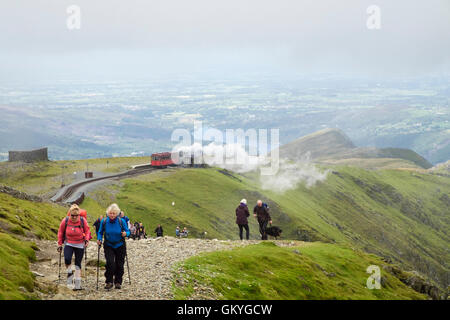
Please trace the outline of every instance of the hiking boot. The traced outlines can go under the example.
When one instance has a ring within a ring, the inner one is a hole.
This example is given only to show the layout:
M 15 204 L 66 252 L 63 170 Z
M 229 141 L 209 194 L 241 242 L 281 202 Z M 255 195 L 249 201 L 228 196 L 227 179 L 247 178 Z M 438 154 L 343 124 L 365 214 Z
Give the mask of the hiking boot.
M 119 283 L 115 283 L 115 289 L 121 289 L 121 284 Z
M 79 279 L 75 278 L 74 281 L 74 285 L 75 285 L 73 290 L 75 291 L 78 290 L 82 290 L 81 285 L 81 279 Z
M 111 289 L 113 286 L 113 284 L 111 283 L 106 283 L 105 288 L 107 290 Z
M 67 285 L 69 286 L 73 284 L 74 274 L 73 269 L 72 271 L 67 273 Z

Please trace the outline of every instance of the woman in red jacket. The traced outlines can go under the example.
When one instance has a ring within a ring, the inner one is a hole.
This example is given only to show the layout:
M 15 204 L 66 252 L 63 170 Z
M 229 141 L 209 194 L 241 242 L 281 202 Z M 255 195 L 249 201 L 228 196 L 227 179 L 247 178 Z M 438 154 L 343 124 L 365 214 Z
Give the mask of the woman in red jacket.
M 71 287 L 73 280 L 75 285 L 73 290 L 81 290 L 81 264 L 83 257 L 85 248 L 88 246 L 89 240 L 91 237 L 89 226 L 85 218 L 80 216 L 80 208 L 76 205 L 72 205 L 69 210 L 69 217 L 65 217 L 61 222 L 58 233 L 58 252 L 62 252 L 64 243 L 64 258 L 67 271 L 67 285 Z M 75 255 L 75 274 L 72 270 L 71 263 L 73 255 Z

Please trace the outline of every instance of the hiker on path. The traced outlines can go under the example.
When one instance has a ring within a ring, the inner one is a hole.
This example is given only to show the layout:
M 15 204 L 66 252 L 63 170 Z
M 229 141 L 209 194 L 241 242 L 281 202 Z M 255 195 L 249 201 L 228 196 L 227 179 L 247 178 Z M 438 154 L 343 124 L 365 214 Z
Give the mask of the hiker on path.
M 267 235 L 265 231 L 268 223 L 272 224 L 272 220 L 269 213 L 269 209 L 267 205 L 263 204 L 262 200 L 257 200 L 257 204 L 254 208 L 253 213 L 254 213 L 254 217 L 256 217 L 259 225 L 259 230 L 261 234 L 261 239 L 263 240 L 267 240 Z
M 140 226 L 139 222 L 135 222 L 134 225 L 135 228 L 134 241 L 137 237 L 138 239 L 138 241 L 140 237 L 139 232 L 139 226 Z
M 79 208 L 79 216 L 85 219 L 84 221 L 88 222 L 87 221 L 87 211 L 84 209 Z M 70 217 L 70 207 L 67 213 L 67 216 Z M 88 240 L 90 241 L 92 239 L 92 235 L 91 233 L 89 234 L 90 238 Z M 75 203 L 74 203 L 70 206 L 76 205 L 77 207 L 79 206 Z
M 155 230 L 156 236 L 159 237 L 163 237 L 163 229 L 159 223 L 158 226 Z
M 95 221 L 93 225 L 95 228 L 95 234 L 99 234 L 98 233 L 100 226 L 101 222 L 103 219 L 103 215 L 99 215 L 101 216 Z
M 181 227 L 177 226 L 175 231 L 176 233 L 176 237 L 180 237 L 180 228 Z
M 67 285 L 71 286 L 74 281 L 74 290 L 81 290 L 81 265 L 84 254 L 84 250 L 88 246 L 91 235 L 87 220 L 80 216 L 80 208 L 76 205 L 72 205 L 69 210 L 69 217 L 65 217 L 61 222 L 58 232 L 58 252 L 64 251 L 64 259 L 67 272 Z M 73 255 L 75 255 L 75 272 L 73 272 L 71 265 Z
M 185 226 L 180 234 L 180 237 L 186 237 L 188 236 L 188 232 L 189 232 Z
M 247 201 L 246 199 L 242 199 L 239 206 L 236 209 L 236 224 L 238 224 L 239 230 L 240 239 L 243 240 L 243 229 L 247 230 L 246 231 L 246 240 L 249 240 L 249 232 L 248 219 L 246 219 L 250 216 L 249 211 L 247 205 Z
M 130 229 L 130 236 L 134 241 L 136 237 L 136 228 L 134 224 L 131 224 Z
M 125 214 L 122 210 L 120 213 L 120 218 L 122 218 L 126 223 L 129 230 L 130 228 L 130 236 L 131 234 L 131 223 L 129 217 L 125 215 Z M 128 237 L 127 237 L 128 239 L 130 238 Z
M 125 216 L 125 214 L 122 210 L 120 213 L 120 217 L 125 220 L 125 223 L 126 221 L 128 227 L 129 227 L 130 221 L 129 217 Z
M 122 281 L 124 270 L 124 266 L 126 251 L 125 237 L 129 236 L 130 232 L 126 223 L 125 220 L 119 217 L 120 213 L 120 209 L 117 204 L 111 204 L 106 211 L 108 216 L 107 218 L 103 219 L 97 236 L 99 246 L 102 246 L 103 235 L 105 235 L 104 246 L 104 252 L 106 260 L 106 268 L 105 275 L 106 281 L 105 289 L 110 290 L 113 286 L 113 282 L 116 289 L 121 289 Z
M 147 237 L 146 233 L 145 228 L 142 223 L 139 223 L 139 226 L 137 234 L 138 234 L 138 239 L 141 239 L 142 236 L 144 238 L 147 239 Z

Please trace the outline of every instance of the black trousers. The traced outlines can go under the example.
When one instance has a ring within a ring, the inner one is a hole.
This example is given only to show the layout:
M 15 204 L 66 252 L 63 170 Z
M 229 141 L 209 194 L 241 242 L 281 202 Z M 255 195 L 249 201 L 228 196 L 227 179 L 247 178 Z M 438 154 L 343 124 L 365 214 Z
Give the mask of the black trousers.
M 72 260 L 73 254 L 75 255 L 75 265 L 79 267 L 81 270 L 81 265 L 84 253 L 84 249 L 72 247 L 72 246 L 65 245 L 64 248 L 64 260 L 66 265 L 70 265 Z
M 104 252 L 106 260 L 106 269 L 105 273 L 106 283 L 115 283 L 122 284 L 122 282 L 124 271 L 124 266 L 126 251 L 125 245 L 121 245 L 121 246 L 117 248 L 113 248 L 105 244 L 104 247 Z
M 240 239 L 243 240 L 243 229 L 247 230 L 246 231 L 246 239 L 249 240 L 249 229 L 248 224 L 238 224 L 239 228 L 239 231 Z
M 261 239 L 263 240 L 267 240 L 267 235 L 265 231 L 267 227 L 268 221 L 264 221 L 258 220 L 259 226 L 259 230 L 261 235 Z

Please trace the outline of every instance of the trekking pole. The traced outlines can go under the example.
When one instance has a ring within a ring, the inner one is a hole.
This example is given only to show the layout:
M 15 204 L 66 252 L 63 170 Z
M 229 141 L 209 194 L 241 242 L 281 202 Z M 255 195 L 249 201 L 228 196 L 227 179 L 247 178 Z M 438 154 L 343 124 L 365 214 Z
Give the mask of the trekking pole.
M 85 247 L 85 279 L 87 283 L 87 247 Z
M 60 284 L 61 272 L 60 273 L 61 269 L 61 261 L 62 255 L 62 251 L 63 250 L 59 251 L 59 263 L 58 278 L 58 285 Z
M 98 252 L 97 267 L 97 279 L 96 290 L 98 290 L 99 273 L 99 261 L 100 251 L 101 245 L 98 245 Z
M 125 240 L 124 242 L 125 250 L 125 255 L 127 266 L 129 281 L 130 286 L 131 284 L 130 271 L 129 267 L 128 258 L 126 244 Z
M 128 257 L 126 252 L 126 256 L 124 257 L 126 257 L 127 267 L 129 280 L 129 284 L 131 285 L 130 272 L 128 261 Z

